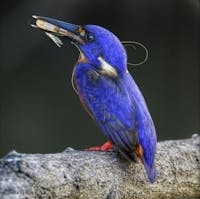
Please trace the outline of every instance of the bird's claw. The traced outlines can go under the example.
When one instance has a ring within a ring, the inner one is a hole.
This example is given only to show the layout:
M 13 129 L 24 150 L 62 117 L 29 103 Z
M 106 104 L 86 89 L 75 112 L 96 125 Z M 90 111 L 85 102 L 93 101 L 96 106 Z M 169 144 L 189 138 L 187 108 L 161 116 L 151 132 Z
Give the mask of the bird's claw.
M 91 147 L 84 150 L 86 151 L 114 151 L 114 149 L 113 144 L 108 141 L 109 142 L 107 142 L 101 146 L 93 147 Z

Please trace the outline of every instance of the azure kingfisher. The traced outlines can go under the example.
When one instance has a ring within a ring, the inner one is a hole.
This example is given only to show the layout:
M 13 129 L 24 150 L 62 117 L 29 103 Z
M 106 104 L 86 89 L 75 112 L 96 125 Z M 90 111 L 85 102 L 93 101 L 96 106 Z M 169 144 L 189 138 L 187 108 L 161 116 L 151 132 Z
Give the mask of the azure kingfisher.
M 34 15 L 35 23 L 33 27 L 41 29 L 59 46 L 63 44 L 60 38 L 66 38 L 77 47 L 80 53 L 79 58 L 73 70 L 73 83 L 75 86 L 81 102 L 86 111 L 96 122 L 108 140 L 105 144 L 99 147 L 88 148 L 92 150 L 109 151 L 115 149 L 129 161 L 135 161 L 140 160 L 144 165 L 149 181 L 152 183 L 156 180 L 156 169 L 154 161 L 155 157 L 157 141 L 155 127 L 143 96 L 127 68 L 127 55 L 124 47 L 118 38 L 110 31 L 102 27 L 95 25 L 86 25 L 82 26 L 72 24 L 46 17 L 38 16 Z

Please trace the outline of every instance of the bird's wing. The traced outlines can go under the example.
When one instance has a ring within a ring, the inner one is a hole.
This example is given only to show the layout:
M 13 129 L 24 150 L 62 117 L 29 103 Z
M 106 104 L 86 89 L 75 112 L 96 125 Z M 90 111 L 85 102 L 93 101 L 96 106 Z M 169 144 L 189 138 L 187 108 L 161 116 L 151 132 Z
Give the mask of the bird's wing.
M 83 70 L 76 74 L 78 82 L 78 89 L 80 95 L 100 127 L 104 133 L 108 138 L 127 159 L 134 160 L 136 155 L 141 159 L 144 164 L 148 177 L 152 183 L 156 177 L 156 171 L 154 163 L 154 160 L 156 148 L 156 137 L 155 128 L 149 112 L 142 94 L 129 73 L 127 73 L 123 79 L 117 78 L 113 78 L 100 74 L 86 65 L 84 69 L 83 64 L 81 67 Z
M 137 135 L 135 130 L 137 125 L 135 119 L 135 106 L 133 102 L 130 98 L 128 93 L 127 86 L 123 84 L 123 79 L 113 79 L 107 76 L 103 75 L 92 69 L 90 69 L 85 73 L 85 77 L 77 81 L 81 100 L 87 108 L 97 122 L 100 127 L 111 142 L 123 153 L 127 154 L 132 153 L 134 149 L 138 142 Z

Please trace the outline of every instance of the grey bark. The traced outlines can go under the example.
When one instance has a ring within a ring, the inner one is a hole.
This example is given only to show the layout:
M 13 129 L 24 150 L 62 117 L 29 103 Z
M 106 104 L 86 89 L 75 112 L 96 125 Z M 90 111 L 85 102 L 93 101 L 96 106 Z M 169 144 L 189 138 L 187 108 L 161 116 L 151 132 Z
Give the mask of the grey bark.
M 147 180 L 142 163 L 129 163 L 121 158 L 118 153 L 110 152 L 93 152 L 72 150 L 69 148 L 63 152 L 55 154 L 22 154 L 12 151 L 0 160 L 0 198 L 18 199 L 27 198 L 88 198 L 93 199 L 132 198 L 130 199 L 139 198 L 172 198 L 200 196 L 200 136 L 196 135 L 189 139 L 159 142 L 157 148 L 156 163 L 158 174 L 157 180 L 154 184 L 150 184 Z

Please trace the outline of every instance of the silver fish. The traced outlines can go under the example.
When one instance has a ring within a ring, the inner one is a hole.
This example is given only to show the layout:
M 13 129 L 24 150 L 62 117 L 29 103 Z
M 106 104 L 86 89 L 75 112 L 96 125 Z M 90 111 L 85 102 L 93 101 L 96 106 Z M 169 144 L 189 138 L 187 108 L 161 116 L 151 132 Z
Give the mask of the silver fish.
M 60 47 L 64 44 L 63 43 L 60 39 L 60 38 L 48 32 L 45 32 L 46 35 L 59 47 Z

